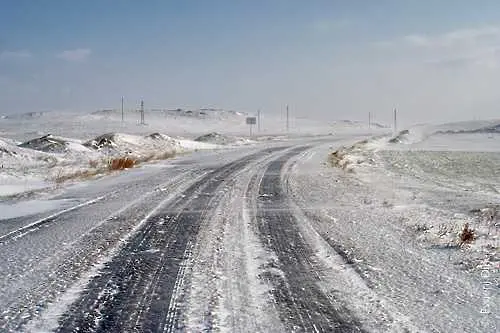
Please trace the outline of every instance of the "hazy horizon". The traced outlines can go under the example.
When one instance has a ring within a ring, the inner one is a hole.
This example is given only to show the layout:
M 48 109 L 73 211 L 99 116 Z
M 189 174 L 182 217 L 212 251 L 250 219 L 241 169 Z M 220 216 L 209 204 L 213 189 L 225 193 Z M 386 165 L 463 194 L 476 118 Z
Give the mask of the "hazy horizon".
M 293 116 L 317 119 L 340 119 L 367 120 L 369 111 L 376 122 L 391 123 L 393 109 L 398 108 L 402 125 L 458 120 L 499 118 L 500 96 L 495 89 L 500 83 L 500 4 L 495 1 L 481 1 L 481 6 L 464 0 L 439 2 L 410 0 L 403 3 L 395 0 L 342 2 L 338 1 L 287 1 L 283 0 L 242 2 L 224 1 L 149 1 L 145 3 L 130 0 L 70 2 L 59 0 L 44 3 L 24 0 L 2 0 L 0 16 L 0 113 L 5 114 L 58 110 L 89 112 L 106 108 L 119 108 L 121 96 L 125 96 L 126 108 L 135 108 L 142 97 L 148 107 L 174 108 L 179 107 L 195 108 L 212 107 L 242 111 L 280 114 L 288 103 Z

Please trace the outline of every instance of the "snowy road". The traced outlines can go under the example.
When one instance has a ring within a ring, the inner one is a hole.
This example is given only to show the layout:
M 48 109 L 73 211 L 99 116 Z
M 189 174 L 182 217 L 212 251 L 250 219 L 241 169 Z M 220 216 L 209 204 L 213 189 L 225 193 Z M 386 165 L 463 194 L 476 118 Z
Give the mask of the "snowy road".
M 173 331 L 191 325 L 202 325 L 204 329 L 224 326 L 228 319 L 220 317 L 220 305 L 211 294 L 205 309 L 199 305 L 205 295 L 196 298 L 197 289 L 215 288 L 208 276 L 217 274 L 214 266 L 202 267 L 205 260 L 196 261 L 204 249 L 200 248 L 205 238 L 219 239 L 223 234 L 206 236 L 220 223 L 217 210 L 226 205 L 223 224 L 231 224 L 230 219 L 241 218 L 228 211 L 230 206 L 238 205 L 242 213 L 246 204 L 246 197 L 253 201 L 261 191 L 248 187 L 236 197 L 228 194 L 242 184 L 241 179 L 255 182 L 256 173 L 266 170 L 260 177 L 272 176 L 285 160 L 275 160 L 290 149 L 287 145 L 257 151 L 233 152 L 196 160 L 191 158 L 181 159 L 172 167 L 137 175 L 139 179 L 115 179 L 107 184 L 79 187 L 59 196 L 57 200 L 67 200 L 71 203 L 62 209 L 27 217 L 20 217 L 2 221 L 0 244 L 3 254 L 1 287 L 4 292 L 0 302 L 2 314 L 0 324 L 1 330 L 14 331 L 18 330 L 85 331 Z M 256 329 L 265 325 L 281 331 L 284 327 L 276 315 L 266 323 L 254 323 Z M 266 278 L 253 277 L 257 290 L 246 290 L 249 297 L 266 288 L 262 283 Z M 211 260 L 224 261 L 235 254 L 217 252 Z M 237 329 L 240 313 L 234 313 L 232 330 Z M 306 148 L 300 148 L 283 155 L 288 158 Z M 249 264 L 241 261 L 239 269 Z M 214 239 L 205 239 L 213 245 Z M 216 290 L 222 295 L 225 290 Z M 244 332 L 249 327 L 241 326 Z M 193 308 L 202 309 L 196 313 Z M 296 309 L 294 316 L 300 316 Z
M 199 153 L 162 164 L 133 170 L 69 189 L 55 198 L 66 203 L 58 209 L 25 217 L 3 220 L 0 229 L 1 270 L 0 285 L 0 331 L 65 332 L 210 332 L 409 332 L 426 331 L 418 321 L 399 307 L 399 298 L 411 298 L 402 291 L 388 298 L 378 290 L 376 284 L 403 283 L 407 278 L 397 275 L 397 266 L 386 268 L 391 277 L 379 271 L 380 281 L 367 280 L 365 272 L 343 248 L 352 241 L 352 235 L 339 228 L 345 238 L 332 243 L 323 230 L 332 220 L 321 207 L 308 206 L 307 198 L 327 183 L 315 184 L 301 177 L 313 163 L 320 165 L 321 161 L 311 159 L 326 142 L 312 139 L 258 148 Z M 329 140 L 329 145 L 339 145 L 344 142 Z M 446 312 L 445 320 L 452 320 L 450 312 Z M 334 210 L 333 201 L 324 205 Z M 374 258 L 381 254 L 374 250 Z M 454 281 L 447 281 L 454 288 Z
M 321 279 L 313 273 L 319 269 L 312 260 L 314 252 L 304 239 L 297 224 L 297 219 L 288 206 L 281 180 L 281 171 L 287 160 L 300 152 L 304 151 L 308 147 L 300 147 L 291 151 L 280 159 L 271 162 L 265 172 L 260 182 L 256 216 L 256 222 L 258 226 L 259 236 L 263 243 L 277 255 L 277 264 L 284 274 L 273 274 L 269 271 L 262 275 L 273 287 L 272 293 L 273 299 L 279 309 L 282 320 L 288 324 L 290 329 L 298 329 L 310 332 L 361 332 L 360 323 L 355 320 L 343 306 L 339 306 L 321 291 L 317 283 Z

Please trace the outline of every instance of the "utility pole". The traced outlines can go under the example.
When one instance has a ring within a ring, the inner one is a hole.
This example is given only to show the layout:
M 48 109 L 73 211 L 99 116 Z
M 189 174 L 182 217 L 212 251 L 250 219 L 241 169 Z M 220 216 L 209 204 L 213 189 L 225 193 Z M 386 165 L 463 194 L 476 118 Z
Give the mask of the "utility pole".
M 397 131 L 397 110 L 398 109 L 394 108 L 394 132 L 396 135 Z
M 370 128 L 371 130 L 371 112 L 369 112 L 368 119 L 369 130 Z
M 124 98 L 122 95 L 121 102 L 121 120 L 123 124 L 124 121 Z
M 259 109 L 257 113 L 258 130 L 259 133 L 261 130 L 261 110 Z
M 286 131 L 289 132 L 289 107 L 287 103 L 286 108 Z
M 141 100 L 140 110 L 141 116 L 141 125 L 145 125 L 144 109 L 144 102 L 145 101 Z

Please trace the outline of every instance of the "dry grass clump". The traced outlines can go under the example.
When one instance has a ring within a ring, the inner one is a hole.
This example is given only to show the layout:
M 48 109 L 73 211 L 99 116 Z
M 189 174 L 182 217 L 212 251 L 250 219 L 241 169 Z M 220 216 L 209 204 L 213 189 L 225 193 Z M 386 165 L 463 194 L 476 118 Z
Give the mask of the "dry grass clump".
M 57 184 L 61 184 L 67 181 L 75 179 L 86 179 L 97 175 L 102 172 L 99 170 L 79 170 L 74 172 L 68 173 L 63 173 L 61 168 L 54 178 L 54 182 Z
M 348 154 L 344 149 L 340 149 L 333 152 L 329 154 L 328 161 L 331 166 L 340 168 L 347 172 L 351 173 L 355 171 L 350 166 L 351 162 L 346 158 Z
M 172 158 L 176 156 L 176 155 L 175 151 L 165 151 L 158 153 L 154 153 L 140 157 L 135 160 L 137 165 L 139 163 L 143 163 L 158 160 L 163 160 Z
M 122 170 L 132 168 L 136 164 L 136 160 L 128 157 L 124 157 L 119 158 L 115 158 L 110 160 L 108 164 L 108 168 L 112 171 L 117 170 Z
M 143 156 L 129 157 L 131 156 L 124 157 L 114 158 L 108 161 L 108 169 L 111 171 L 118 170 L 122 170 L 132 168 L 140 163 L 144 163 L 156 160 L 162 160 L 172 158 L 176 156 L 175 151 L 165 151 L 163 152 L 154 154 L 150 154 Z
M 123 158 L 118 158 L 112 159 L 107 162 L 107 167 L 105 167 L 105 164 L 100 167 L 98 166 L 100 165 L 99 161 L 93 160 L 89 161 L 90 169 L 72 170 L 74 171 L 67 170 L 60 168 L 57 173 L 52 179 L 56 184 L 61 184 L 71 180 L 80 179 L 78 180 L 87 179 L 111 171 L 128 169 L 133 167 L 136 165 L 136 161 L 134 159 L 127 157 Z
M 169 159 L 175 157 L 176 155 L 175 151 L 166 151 L 162 153 L 161 153 L 154 158 L 161 160 L 165 159 Z
M 89 160 L 89 165 L 90 169 L 78 170 L 70 172 L 65 172 L 64 168 L 60 168 L 55 176 L 51 179 L 58 185 L 70 180 L 81 179 L 87 179 L 91 177 L 107 173 L 113 171 L 118 171 L 132 168 L 138 165 L 138 164 L 152 161 L 172 158 L 176 156 L 175 151 L 165 151 L 157 154 L 151 154 L 141 157 L 119 157 L 101 161 L 97 160 Z
M 469 244 L 473 242 L 476 238 L 476 235 L 474 230 L 470 228 L 469 227 L 468 223 L 466 223 L 459 237 L 459 245 L 461 246 L 465 244 Z
M 328 160 L 331 166 L 336 167 L 341 167 L 341 161 L 343 161 L 345 156 L 345 153 L 339 150 L 337 150 L 329 154 Z
M 89 160 L 89 165 L 90 167 L 95 169 L 96 168 L 98 167 L 99 163 L 99 161 L 97 160 Z

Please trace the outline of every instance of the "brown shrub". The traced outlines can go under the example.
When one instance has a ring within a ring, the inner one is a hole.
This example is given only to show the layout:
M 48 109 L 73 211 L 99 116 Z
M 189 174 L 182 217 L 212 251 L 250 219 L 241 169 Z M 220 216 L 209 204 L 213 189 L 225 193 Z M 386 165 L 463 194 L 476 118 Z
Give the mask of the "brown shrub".
M 146 156 L 142 158 L 138 158 L 124 157 L 112 159 L 108 161 L 108 167 L 99 167 L 100 163 L 96 160 L 89 160 L 89 166 L 93 169 L 87 170 L 79 170 L 67 173 L 65 173 L 63 168 L 61 168 L 57 171 L 56 175 L 50 178 L 57 184 L 61 184 L 74 179 L 87 179 L 100 174 L 105 174 L 106 172 L 131 168 L 137 165 L 141 162 L 147 162 L 155 160 L 167 159 L 175 157 L 176 153 L 171 151 L 167 151 L 156 155 L 152 154 Z
M 472 229 L 470 229 L 468 223 L 466 223 L 460 235 L 459 245 L 469 244 L 470 243 L 476 239 L 475 231 Z
M 351 162 L 347 159 L 345 158 L 347 154 L 346 151 L 342 150 L 338 150 L 329 154 L 328 160 L 329 164 L 333 167 L 341 168 L 342 169 L 348 173 L 354 173 L 354 169 L 351 166 Z
M 109 170 L 121 170 L 131 168 L 137 163 L 134 159 L 128 157 L 122 158 L 124 157 L 120 158 L 116 158 L 109 161 Z

